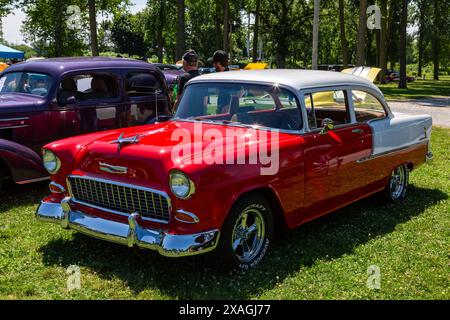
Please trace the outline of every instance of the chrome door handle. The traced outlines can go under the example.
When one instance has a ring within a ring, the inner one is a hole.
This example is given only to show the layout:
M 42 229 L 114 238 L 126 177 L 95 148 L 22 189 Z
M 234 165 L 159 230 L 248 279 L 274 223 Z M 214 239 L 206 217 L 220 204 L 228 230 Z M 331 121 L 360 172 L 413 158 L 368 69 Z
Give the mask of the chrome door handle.
M 352 130 L 352 133 L 362 134 L 364 131 L 361 129 L 356 129 Z

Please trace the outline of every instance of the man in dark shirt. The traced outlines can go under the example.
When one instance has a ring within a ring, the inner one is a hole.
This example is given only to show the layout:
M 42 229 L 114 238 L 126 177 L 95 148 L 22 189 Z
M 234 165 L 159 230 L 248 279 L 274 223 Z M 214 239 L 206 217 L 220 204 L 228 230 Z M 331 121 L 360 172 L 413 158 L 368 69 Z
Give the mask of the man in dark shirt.
M 220 72 L 229 71 L 228 64 L 229 66 L 229 61 L 228 56 L 226 52 L 221 50 L 219 50 L 215 52 L 212 58 L 212 61 L 215 68 L 216 72 Z
M 198 56 L 194 50 L 188 50 L 183 56 L 183 68 L 185 73 L 178 77 L 177 99 L 176 104 L 177 106 L 178 101 L 182 94 L 185 86 L 187 82 L 191 79 L 196 77 L 200 75 L 198 68 Z

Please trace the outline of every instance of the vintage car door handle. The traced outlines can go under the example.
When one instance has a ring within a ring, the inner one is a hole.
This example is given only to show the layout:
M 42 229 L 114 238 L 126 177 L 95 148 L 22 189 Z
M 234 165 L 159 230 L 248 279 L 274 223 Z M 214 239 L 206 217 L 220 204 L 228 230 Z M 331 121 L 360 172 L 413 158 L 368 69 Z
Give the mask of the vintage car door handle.
M 364 131 L 361 129 L 356 129 L 352 130 L 352 133 L 362 134 Z

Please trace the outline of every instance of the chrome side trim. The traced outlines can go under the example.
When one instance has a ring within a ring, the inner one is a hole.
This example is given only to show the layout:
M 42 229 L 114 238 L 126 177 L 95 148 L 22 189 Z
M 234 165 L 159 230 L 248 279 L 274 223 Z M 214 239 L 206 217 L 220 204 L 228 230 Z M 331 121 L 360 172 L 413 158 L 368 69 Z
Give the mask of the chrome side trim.
M 177 212 L 181 213 L 188 216 L 192 218 L 193 222 L 183 220 L 179 219 L 176 215 L 174 215 L 175 219 L 180 222 L 190 224 L 198 223 L 200 220 L 196 215 L 190 212 L 188 212 L 184 210 L 177 210 Z
M 30 126 L 28 125 L 18 125 L 16 126 L 0 126 L 0 130 L 11 129 L 24 128 Z
M 360 163 L 362 163 L 376 159 L 390 154 L 393 153 L 404 150 L 420 145 L 427 143 L 429 142 L 427 141 L 419 141 L 421 142 L 414 143 L 409 145 L 394 149 L 381 153 L 360 159 L 355 162 Z
M 29 117 L 20 117 L 18 118 L 12 118 L 0 119 L 0 122 L 15 121 L 29 120 Z
M 72 178 L 90 180 L 101 182 L 123 187 L 132 188 L 144 191 L 152 192 L 160 195 L 164 197 L 167 201 L 169 214 L 171 214 L 172 210 L 171 198 L 165 192 L 151 188 L 143 187 L 136 185 L 127 184 L 111 180 L 104 179 L 87 176 L 69 175 L 67 179 L 68 190 L 72 202 L 76 203 L 102 211 L 129 217 L 130 214 L 100 207 L 87 203 L 77 200 L 74 196 L 72 191 L 71 184 L 69 179 Z M 154 222 L 164 224 L 168 224 L 171 220 L 167 221 L 145 217 L 141 217 L 141 219 L 151 222 Z
M 50 176 L 45 176 L 47 177 L 33 179 L 20 181 L 18 181 L 15 183 L 21 185 L 25 184 L 37 182 L 48 180 L 50 179 Z
M 125 245 L 131 247 L 136 246 L 145 249 L 157 250 L 162 255 L 168 257 L 178 257 L 195 255 L 205 253 L 214 250 L 217 246 L 220 235 L 220 231 L 216 229 L 211 230 L 194 234 L 182 234 L 184 235 L 170 234 L 165 231 L 157 229 L 143 227 L 138 222 L 139 214 L 134 213 L 129 216 L 128 223 L 123 223 L 89 215 L 79 211 L 72 211 L 71 206 L 72 202 L 69 196 L 60 203 L 41 202 L 36 212 L 36 218 L 40 221 L 59 224 L 64 228 L 69 228 L 99 239 Z

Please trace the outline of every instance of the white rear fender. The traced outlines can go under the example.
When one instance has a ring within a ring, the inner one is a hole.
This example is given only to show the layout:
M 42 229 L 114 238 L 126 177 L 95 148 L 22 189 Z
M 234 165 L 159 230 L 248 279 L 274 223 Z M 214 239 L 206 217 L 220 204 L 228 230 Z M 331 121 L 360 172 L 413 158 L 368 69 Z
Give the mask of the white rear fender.
M 373 156 L 401 149 L 420 143 L 428 143 L 430 138 L 432 126 L 432 118 L 428 115 L 410 115 L 399 113 L 393 113 L 393 117 L 370 122 L 369 124 L 373 132 Z

